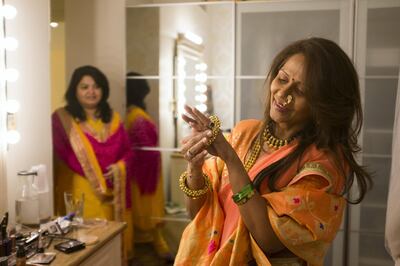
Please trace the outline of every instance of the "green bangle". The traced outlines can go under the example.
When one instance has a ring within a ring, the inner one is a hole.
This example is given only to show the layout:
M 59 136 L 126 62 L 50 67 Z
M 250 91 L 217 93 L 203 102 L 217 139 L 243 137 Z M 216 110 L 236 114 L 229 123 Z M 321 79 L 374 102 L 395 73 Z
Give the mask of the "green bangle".
M 250 183 L 246 185 L 237 193 L 232 196 L 233 201 L 238 205 L 241 205 L 245 203 L 255 195 L 255 190 L 252 182 L 250 182 Z

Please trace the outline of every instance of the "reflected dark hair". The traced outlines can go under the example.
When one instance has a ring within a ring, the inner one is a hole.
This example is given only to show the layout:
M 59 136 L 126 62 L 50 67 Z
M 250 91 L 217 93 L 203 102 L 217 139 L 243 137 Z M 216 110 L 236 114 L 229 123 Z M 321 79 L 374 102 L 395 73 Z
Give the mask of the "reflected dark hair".
M 146 110 L 146 105 L 145 107 L 144 99 L 146 96 L 150 91 L 150 87 L 146 79 L 131 79 L 128 77 L 141 77 L 142 75 L 138 73 L 134 72 L 130 72 L 127 74 L 126 85 L 126 104 L 128 108 L 131 105 L 135 105 L 145 110 Z
M 255 184 L 258 188 L 264 178 L 269 175 L 268 183 L 271 190 L 276 191 L 275 183 L 280 175 L 294 163 L 301 158 L 306 149 L 312 144 L 332 155 L 336 164 L 346 178 L 344 193 L 348 192 L 356 179 L 360 195 L 354 199 L 346 199 L 351 203 L 360 203 L 366 193 L 372 186 L 372 180 L 370 174 L 356 162 L 355 156 L 361 149 L 357 142 L 362 125 L 363 118 L 360 91 L 357 73 L 350 59 L 344 51 L 333 41 L 321 38 L 309 38 L 294 42 L 282 50 L 273 61 L 266 82 L 266 87 L 269 88 L 281 68 L 292 55 L 301 54 L 305 57 L 305 75 L 304 79 L 305 95 L 311 111 L 311 120 L 305 128 L 300 133 L 299 144 L 294 152 L 263 170 L 255 179 Z M 270 101 L 267 100 L 263 128 L 271 121 L 270 112 Z M 343 159 L 349 164 L 350 175 L 346 175 Z M 268 88 L 268 99 L 270 99 L 271 93 Z
M 81 121 L 85 121 L 87 119 L 86 114 L 83 108 L 80 104 L 77 98 L 76 94 L 78 85 L 84 76 L 91 76 L 102 91 L 102 97 L 97 107 L 96 114 L 104 123 L 110 122 L 112 114 L 112 110 L 107 101 L 109 94 L 109 84 L 108 80 L 104 74 L 97 68 L 93 66 L 87 65 L 75 69 L 72 75 L 69 85 L 65 94 L 65 97 L 67 104 L 65 108 L 73 117 Z

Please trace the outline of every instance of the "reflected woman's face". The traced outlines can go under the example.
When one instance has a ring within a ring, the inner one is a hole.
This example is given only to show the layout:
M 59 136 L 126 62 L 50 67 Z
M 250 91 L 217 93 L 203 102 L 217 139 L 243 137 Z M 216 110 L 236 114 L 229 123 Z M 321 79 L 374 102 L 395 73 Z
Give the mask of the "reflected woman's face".
M 270 88 L 271 92 L 270 105 L 271 107 L 270 112 L 270 116 L 272 120 L 279 124 L 283 123 L 288 127 L 302 128 L 307 123 L 311 117 L 311 113 L 309 105 L 305 96 L 304 79 L 304 65 L 305 59 L 302 54 L 295 54 L 289 58 L 279 71 L 277 75 L 272 82 Z
M 100 101 L 102 97 L 102 89 L 97 85 L 95 81 L 91 76 L 85 74 L 79 83 L 77 87 L 76 94 L 77 99 L 81 106 L 85 109 L 96 109 L 98 104 Z

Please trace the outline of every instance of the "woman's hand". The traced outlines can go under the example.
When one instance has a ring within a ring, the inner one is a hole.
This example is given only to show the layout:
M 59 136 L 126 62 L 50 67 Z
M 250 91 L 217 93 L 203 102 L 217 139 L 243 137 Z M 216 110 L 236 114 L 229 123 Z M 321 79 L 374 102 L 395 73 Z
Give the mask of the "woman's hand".
M 107 172 L 106 172 L 103 174 L 104 178 L 112 183 L 114 178 L 116 174 L 116 171 L 118 171 L 117 166 L 116 164 L 112 164 L 107 167 Z
M 223 160 L 226 159 L 229 154 L 229 151 L 233 151 L 231 147 L 224 137 L 220 131 L 214 141 L 208 146 L 208 142 L 212 136 L 212 128 L 210 124 L 211 120 L 205 115 L 195 108 L 185 105 L 185 109 L 187 113 L 182 115 L 183 120 L 191 126 L 192 130 L 192 135 L 186 138 L 181 142 L 185 141 L 187 142 L 194 138 L 194 141 L 201 141 L 203 145 L 198 145 L 194 151 L 203 151 L 200 149 L 207 150 L 211 154 L 215 156 L 221 157 Z M 188 148 L 185 152 L 190 151 L 189 155 L 194 152 Z M 201 136 L 198 135 L 201 134 Z

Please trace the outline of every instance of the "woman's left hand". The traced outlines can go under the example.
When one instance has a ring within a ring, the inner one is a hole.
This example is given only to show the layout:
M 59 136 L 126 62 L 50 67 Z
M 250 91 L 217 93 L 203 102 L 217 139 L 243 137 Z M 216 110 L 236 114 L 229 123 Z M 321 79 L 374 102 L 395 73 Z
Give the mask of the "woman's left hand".
M 202 113 L 198 110 L 196 108 L 185 105 L 185 109 L 187 113 L 182 115 L 183 120 L 189 124 L 193 128 L 191 129 L 200 132 L 205 132 L 210 131 L 211 127 L 210 126 L 211 121 L 208 116 Z M 209 153 L 215 156 L 221 157 L 223 160 L 229 151 L 233 149 L 226 140 L 221 131 L 220 131 L 213 142 L 206 148 Z M 207 135 L 207 141 L 212 137 Z
M 106 171 L 103 175 L 106 180 L 110 180 L 112 182 L 114 178 L 116 169 L 116 165 L 114 164 L 111 165 L 107 167 L 107 173 Z

